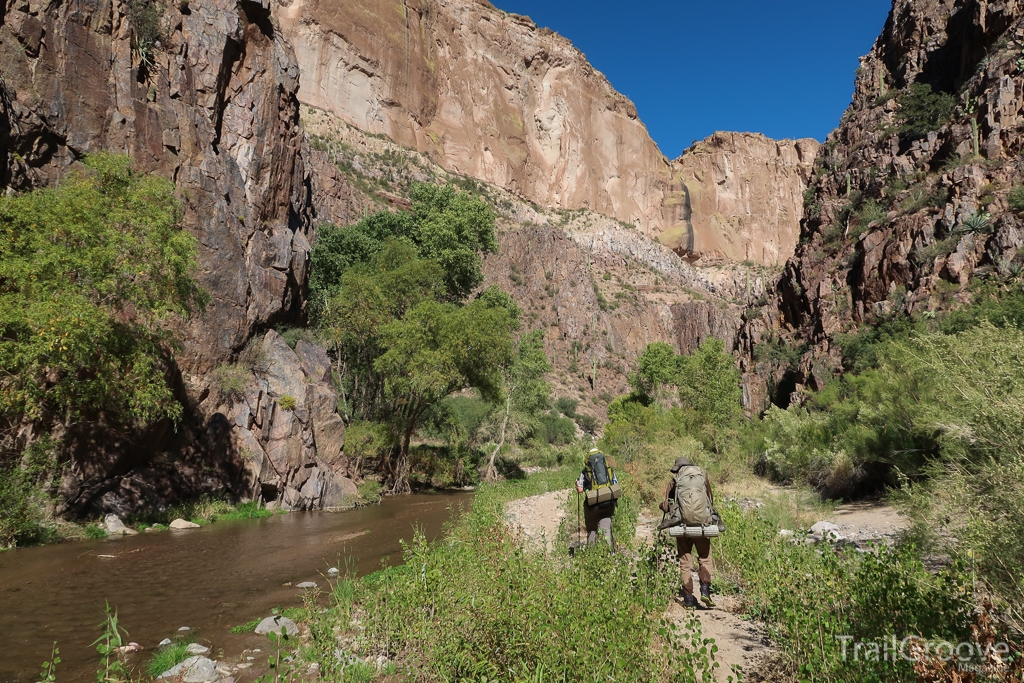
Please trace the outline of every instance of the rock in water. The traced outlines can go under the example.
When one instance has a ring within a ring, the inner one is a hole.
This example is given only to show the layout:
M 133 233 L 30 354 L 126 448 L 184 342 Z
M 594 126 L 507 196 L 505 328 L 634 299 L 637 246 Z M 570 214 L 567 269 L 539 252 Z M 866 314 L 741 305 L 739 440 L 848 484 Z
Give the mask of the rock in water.
M 256 634 L 265 635 L 271 633 L 275 633 L 280 634 L 283 627 L 287 636 L 292 636 L 298 634 L 298 628 L 294 622 L 286 617 L 280 616 L 268 617 L 261 621 L 254 631 Z
M 168 638 L 166 638 L 159 642 L 158 647 L 163 647 L 169 645 L 171 645 L 173 641 Z
M 200 528 L 200 525 L 194 523 L 180 518 L 179 518 L 172 521 L 169 526 L 172 529 L 189 529 Z
M 111 513 L 106 515 L 103 522 L 103 528 L 109 536 L 116 536 L 136 535 L 138 532 L 126 526 L 116 514 Z
M 310 589 L 315 588 L 319 585 L 315 582 L 309 581 L 307 582 L 303 582 L 296 585 L 297 588 L 304 589 Z
M 192 656 L 158 676 L 159 679 L 171 679 L 185 683 L 204 683 L 218 680 L 219 676 L 216 670 L 216 662 L 202 656 Z
M 327 575 L 330 577 L 334 577 L 339 576 L 340 572 L 338 568 L 334 567 L 332 567 L 327 570 Z
M 204 655 L 210 652 L 210 648 L 204 646 L 198 643 L 190 643 L 186 648 L 186 652 L 191 655 Z

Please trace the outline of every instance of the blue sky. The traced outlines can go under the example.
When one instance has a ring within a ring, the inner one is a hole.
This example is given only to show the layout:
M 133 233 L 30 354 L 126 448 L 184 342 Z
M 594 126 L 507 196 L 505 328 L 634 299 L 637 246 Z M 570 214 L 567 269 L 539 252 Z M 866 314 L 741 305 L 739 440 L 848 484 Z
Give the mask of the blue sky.
M 858 58 L 869 51 L 884 25 L 892 0 L 703 0 L 492 0 L 500 9 L 530 16 L 535 22 L 568 37 L 609 80 L 615 88 L 633 100 L 650 133 L 664 154 L 674 158 L 692 143 L 718 130 L 761 132 L 773 138 L 813 137 L 821 141 L 837 124 L 851 97 Z

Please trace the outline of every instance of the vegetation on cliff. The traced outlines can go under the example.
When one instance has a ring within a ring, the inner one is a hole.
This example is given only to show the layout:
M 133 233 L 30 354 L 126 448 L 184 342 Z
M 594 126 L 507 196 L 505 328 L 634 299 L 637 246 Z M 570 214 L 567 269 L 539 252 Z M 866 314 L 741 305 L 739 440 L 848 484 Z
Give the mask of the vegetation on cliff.
M 85 158 L 85 170 L 73 172 L 58 187 L 0 198 L 0 481 L 7 509 L 0 516 L 0 547 L 34 534 L 43 501 L 35 493 L 50 486 L 57 470 L 62 440 L 80 425 L 97 422 L 141 427 L 162 419 L 179 420 L 183 412 L 168 380 L 168 350 L 174 339 L 166 320 L 185 317 L 203 308 L 208 298 L 196 282 L 196 240 L 180 226 L 181 211 L 169 181 L 133 171 L 126 156 L 98 154 Z

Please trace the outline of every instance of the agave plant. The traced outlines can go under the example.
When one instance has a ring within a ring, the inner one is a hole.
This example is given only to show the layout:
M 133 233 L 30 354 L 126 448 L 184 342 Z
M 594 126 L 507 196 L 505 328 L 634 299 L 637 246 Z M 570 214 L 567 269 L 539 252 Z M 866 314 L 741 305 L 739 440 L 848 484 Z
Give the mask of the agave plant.
M 978 213 L 977 212 L 962 221 L 959 227 L 959 232 L 966 233 L 971 233 L 988 232 L 992 229 L 991 216 L 988 212 Z

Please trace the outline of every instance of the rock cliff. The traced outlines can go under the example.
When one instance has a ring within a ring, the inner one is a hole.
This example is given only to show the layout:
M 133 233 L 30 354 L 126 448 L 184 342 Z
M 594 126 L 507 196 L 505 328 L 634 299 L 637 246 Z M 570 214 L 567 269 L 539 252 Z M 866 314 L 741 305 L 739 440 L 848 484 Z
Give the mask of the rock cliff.
M 968 301 L 967 285 L 979 276 L 1006 282 L 1021 270 L 1024 222 L 1009 202 L 1010 190 L 1024 182 L 1020 156 L 1024 143 L 1021 127 L 1024 105 L 1024 6 L 1014 0 L 896 0 L 880 38 L 861 62 L 851 106 L 822 147 L 816 161 L 797 253 L 787 264 L 767 312 L 748 323 L 742 338 L 755 395 L 765 397 L 765 379 L 790 375 L 786 390 L 821 387 L 840 365 L 835 335 L 856 330 L 860 324 L 902 314 L 927 316 Z M 906 130 L 909 109 L 903 109 L 909 87 L 924 84 L 946 99 L 946 108 L 929 104 L 938 118 L 925 135 Z M 773 341 L 780 334 L 808 348 L 795 369 L 756 367 L 754 346 Z
M 299 73 L 293 54 L 270 15 L 268 5 L 252 0 L 184 0 L 173 5 L 155 0 L 130 3 L 78 0 L 62 3 L 4 0 L 0 16 L 0 188 L 19 192 L 55 183 L 87 153 L 102 150 L 128 153 L 138 169 L 172 179 L 184 207 L 183 225 L 198 238 L 201 283 L 213 297 L 208 311 L 182 329 L 183 343 L 175 359 L 180 395 L 189 407 L 186 422 L 176 432 L 163 424 L 147 435 L 98 431 L 74 435 L 72 462 L 61 490 L 73 511 L 101 508 L 120 512 L 223 487 L 243 497 L 254 492 L 238 473 L 248 465 L 232 445 L 248 425 L 236 415 L 226 419 L 233 406 L 214 403 L 210 371 L 232 360 L 248 339 L 264 327 L 301 316 L 312 215 L 296 95 Z M 319 414 L 294 435 L 314 450 L 328 416 Z M 292 471 L 282 470 L 279 491 L 304 485 Z M 306 452 L 293 470 L 317 466 Z M 326 411 L 327 399 L 312 401 L 311 414 Z M 334 445 L 324 463 L 336 461 Z M 271 419 L 275 433 L 287 431 Z
M 817 146 L 815 140 L 775 141 L 756 134 L 718 134 L 694 146 L 675 161 L 666 160 L 648 134 L 633 104 L 613 87 L 568 40 L 520 16 L 499 11 L 481 0 L 408 0 L 399 4 L 373 0 L 278 0 L 272 9 L 295 50 L 301 74 L 299 99 L 369 133 L 386 135 L 404 147 L 424 153 L 449 172 L 483 180 L 542 206 L 566 209 L 587 208 L 633 225 L 687 255 L 781 264 L 791 255 L 799 232 L 800 202 Z

